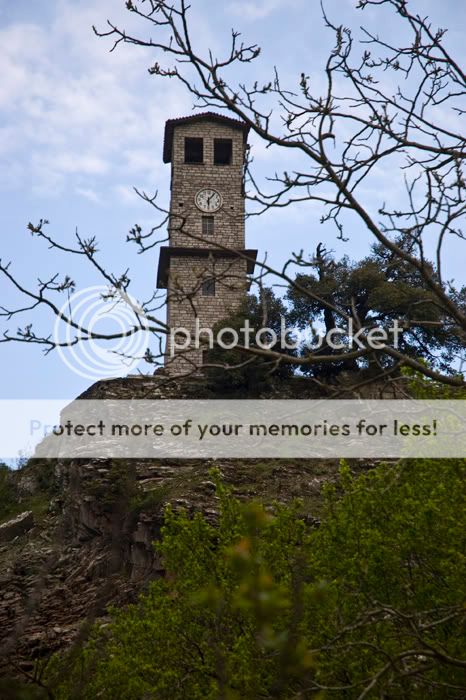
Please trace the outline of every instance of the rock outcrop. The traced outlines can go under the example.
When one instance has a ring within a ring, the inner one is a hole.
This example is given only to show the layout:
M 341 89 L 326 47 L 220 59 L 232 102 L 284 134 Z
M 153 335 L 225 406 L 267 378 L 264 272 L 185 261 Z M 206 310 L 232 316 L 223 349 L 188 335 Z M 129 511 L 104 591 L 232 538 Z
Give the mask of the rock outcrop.
M 15 477 L 23 491 L 22 502 L 36 501 L 39 493 L 48 500 L 38 517 L 28 509 L 0 526 L 0 673 L 30 672 L 35 660 L 72 644 L 85 622 L 104 617 L 109 604 L 122 605 L 134 599 L 150 580 L 163 574 L 163 564 L 152 544 L 160 535 L 166 503 L 203 513 L 214 522 L 218 514 L 218 498 L 208 472 L 213 465 L 219 468 L 225 481 L 239 497 L 256 497 L 268 501 L 286 501 L 299 496 L 304 502 L 303 512 L 310 521 L 318 523 L 322 483 L 336 478 L 338 460 L 224 460 L 220 462 L 209 460 L 82 460 L 48 462 L 46 487 L 38 477 L 44 464 L 33 460 Z M 206 398 L 205 386 L 198 380 L 183 384 L 166 383 L 163 377 L 139 377 L 99 382 L 78 398 Z M 279 398 L 304 397 L 303 384 L 299 380 L 277 390 Z M 354 464 L 355 470 L 371 467 L 363 460 Z M 310 399 L 316 389 L 306 382 Z
M 33 513 L 30 511 L 25 511 L 10 520 L 0 524 L 0 542 L 6 542 L 14 540 L 17 537 L 25 533 L 33 527 L 34 521 Z

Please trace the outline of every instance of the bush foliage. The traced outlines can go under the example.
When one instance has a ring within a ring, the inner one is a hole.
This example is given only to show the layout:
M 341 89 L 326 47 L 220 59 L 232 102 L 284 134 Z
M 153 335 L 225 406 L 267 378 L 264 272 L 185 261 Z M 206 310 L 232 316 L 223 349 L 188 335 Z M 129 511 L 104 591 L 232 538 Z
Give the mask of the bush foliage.
M 277 363 L 276 359 L 249 354 L 237 348 L 227 350 L 216 345 L 207 352 L 206 360 L 207 366 L 207 386 L 214 395 L 237 394 L 250 397 L 257 390 L 276 384 L 277 380 L 289 378 L 294 373 L 294 365 L 284 362 Z M 246 320 L 252 330 L 249 339 L 249 347 L 257 349 L 256 334 L 266 328 L 272 330 L 276 337 L 276 342 L 272 342 L 272 338 L 264 334 L 260 337 L 261 346 L 268 345 L 270 350 L 284 356 L 297 354 L 296 349 L 281 348 L 282 335 L 289 345 L 293 345 L 293 338 L 287 329 L 288 319 L 288 312 L 282 300 L 276 296 L 271 289 L 263 288 L 259 297 L 249 294 L 241 308 L 232 316 L 219 322 L 213 329 L 215 338 L 225 328 L 234 329 L 239 335 L 239 345 L 243 345 L 247 336 L 244 330 Z M 230 335 L 223 339 L 226 343 L 230 343 Z
M 11 477 L 11 469 L 5 464 L 0 462 L 0 522 L 15 513 L 17 498 L 16 490 Z
M 466 514 L 464 492 L 466 460 L 418 460 L 377 468 L 354 480 L 346 464 L 342 466 L 340 489 L 327 488 L 325 519 L 318 530 L 308 528 L 299 517 L 299 504 L 267 508 L 256 502 L 242 504 L 219 482 L 220 513 L 218 526 L 211 525 L 200 513 L 191 519 L 183 512 L 167 511 L 163 539 L 157 546 L 164 558 L 167 576 L 154 582 L 137 604 L 112 612 L 110 625 L 96 627 L 84 648 L 63 659 L 55 659 L 48 678 L 56 698 L 127 700 L 192 700 L 282 698 L 457 698 L 464 697 L 466 682 L 465 600 L 466 596 Z

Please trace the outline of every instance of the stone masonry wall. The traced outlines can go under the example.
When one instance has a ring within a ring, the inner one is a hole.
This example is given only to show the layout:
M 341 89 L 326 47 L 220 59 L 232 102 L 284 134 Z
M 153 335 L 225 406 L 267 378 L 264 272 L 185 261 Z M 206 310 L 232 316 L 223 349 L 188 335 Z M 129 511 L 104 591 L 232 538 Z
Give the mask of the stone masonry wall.
M 212 247 L 217 243 L 234 249 L 243 248 L 245 239 L 243 181 L 244 151 L 243 134 L 241 130 L 213 122 L 200 122 L 178 126 L 174 129 L 172 159 L 171 206 L 170 245 L 185 247 L 210 247 L 210 243 L 200 242 L 190 237 L 189 233 L 198 236 L 202 236 L 202 212 L 198 210 L 194 201 L 196 193 L 201 189 L 207 187 L 216 189 L 223 196 L 223 207 L 213 214 L 215 229 Z M 204 140 L 204 164 L 184 163 L 184 137 L 198 137 Z M 214 165 L 214 142 L 215 138 L 232 140 L 233 151 L 231 165 Z M 179 231 L 184 219 L 183 231 Z
M 246 261 L 236 258 L 173 257 L 171 260 L 168 293 L 168 306 L 169 312 L 168 323 L 171 328 L 186 328 L 194 340 L 197 318 L 199 327 L 211 329 L 214 325 L 238 310 L 245 296 L 247 290 Z M 166 366 L 170 373 L 176 375 L 191 372 L 202 364 L 202 349 L 189 349 L 178 351 L 177 356 L 173 358 L 174 351 L 169 338 L 167 342 Z M 206 296 L 202 295 L 202 282 L 207 279 L 215 279 L 215 296 Z
M 169 230 L 169 243 L 171 247 L 192 248 L 215 248 L 219 245 L 232 249 L 244 249 L 245 240 L 243 176 L 245 153 L 243 130 L 213 121 L 199 121 L 174 127 L 172 150 L 171 215 Z M 171 256 L 168 287 L 168 323 L 171 328 L 186 328 L 193 336 L 198 318 L 200 327 L 210 328 L 237 310 L 244 298 L 248 286 L 245 261 L 239 258 L 223 257 L 217 252 L 216 256 Z M 188 234 L 202 237 L 202 218 L 205 214 L 196 207 L 195 196 L 202 188 L 213 188 L 221 194 L 223 200 L 222 207 L 212 214 L 214 218 L 214 232 L 210 240 L 199 241 Z M 168 338 L 166 352 L 166 368 L 172 376 L 193 372 L 202 364 L 202 349 L 189 348 L 181 351 L 174 357 L 172 345 Z M 203 138 L 203 164 L 185 163 L 185 137 Z M 230 165 L 214 165 L 214 139 L 232 139 L 232 159 Z M 215 280 L 215 296 L 205 296 L 202 292 L 202 282 L 209 278 Z

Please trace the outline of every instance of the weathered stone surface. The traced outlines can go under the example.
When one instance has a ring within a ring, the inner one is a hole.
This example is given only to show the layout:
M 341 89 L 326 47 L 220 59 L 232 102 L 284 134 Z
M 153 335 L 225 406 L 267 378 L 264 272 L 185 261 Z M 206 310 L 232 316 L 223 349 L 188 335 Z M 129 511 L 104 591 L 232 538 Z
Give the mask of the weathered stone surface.
M 227 255 L 227 250 L 245 250 L 245 202 L 243 181 L 246 146 L 243 128 L 208 118 L 197 121 L 175 124 L 173 128 L 170 218 L 168 230 L 169 238 L 168 288 L 167 292 L 168 322 L 172 328 L 185 328 L 194 336 L 196 318 L 202 328 L 211 329 L 216 323 L 238 310 L 245 297 L 248 287 L 246 258 Z M 194 348 L 176 353 L 168 337 L 165 366 L 170 376 L 194 373 L 202 364 L 202 349 Z M 206 214 L 195 205 L 196 194 L 203 188 L 213 189 L 221 195 L 222 205 L 214 212 L 207 212 L 213 231 L 207 235 L 203 230 L 203 219 Z M 185 163 L 185 138 L 194 138 L 203 140 L 203 163 Z M 216 139 L 231 141 L 232 155 L 230 164 L 215 165 L 214 147 Z M 209 294 L 205 294 L 203 284 L 209 280 L 213 286 Z M 198 255 L 191 254 L 196 247 L 199 251 Z
M 218 498 L 208 473 L 212 465 L 219 469 L 225 482 L 239 498 L 256 497 L 267 503 L 288 501 L 298 496 L 305 501 L 304 517 L 311 526 L 318 526 L 322 485 L 336 479 L 339 467 L 338 460 L 180 460 L 132 460 L 125 464 L 139 487 L 139 500 L 137 506 L 117 493 L 114 502 L 107 500 L 114 486 L 114 464 L 108 460 L 81 460 L 57 461 L 53 471 L 56 481 L 52 504 L 41 519 L 34 523 L 26 512 L 20 517 L 16 536 L 10 520 L 2 529 L 9 534 L 7 542 L 0 539 L 0 673 L 17 668 L 31 669 L 35 658 L 42 657 L 70 645 L 85 622 L 105 618 L 108 604 L 121 605 L 134 600 L 151 579 L 163 575 L 163 564 L 152 545 L 160 536 L 166 504 L 170 503 L 191 513 L 201 511 L 214 524 L 218 518 Z M 204 398 L 209 395 L 202 381 L 179 382 L 155 376 L 101 381 L 89 388 L 80 398 Z M 310 382 L 298 379 L 277 385 L 261 396 L 283 398 L 315 398 L 317 390 Z M 354 460 L 351 466 L 356 473 L 376 466 L 366 460 Z
M 26 532 L 32 528 L 34 524 L 34 519 L 32 511 L 26 511 L 4 523 L 0 524 L 0 542 L 10 541 L 20 535 Z

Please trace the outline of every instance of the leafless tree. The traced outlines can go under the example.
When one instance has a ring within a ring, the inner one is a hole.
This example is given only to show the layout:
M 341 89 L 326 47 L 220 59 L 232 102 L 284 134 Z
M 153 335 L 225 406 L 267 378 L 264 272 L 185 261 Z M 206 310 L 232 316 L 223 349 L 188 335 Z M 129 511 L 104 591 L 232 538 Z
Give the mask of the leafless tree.
M 246 179 L 249 216 L 257 216 L 275 208 L 284 208 L 300 202 L 315 202 L 322 206 L 321 222 L 334 222 L 338 238 L 345 239 L 348 218 L 362 226 L 394 261 L 400 261 L 422 281 L 439 313 L 438 324 L 465 346 L 466 330 L 465 289 L 457 291 L 445 275 L 445 251 L 451 241 L 465 242 L 461 224 L 466 211 L 463 163 L 466 152 L 466 138 L 461 134 L 460 121 L 465 112 L 465 72 L 446 46 L 444 29 L 435 29 L 428 19 L 412 12 L 407 0 L 360 0 L 358 8 L 378 7 L 380 12 L 391 12 L 399 23 L 400 44 L 394 44 L 364 28 L 358 41 L 349 28 L 335 24 L 323 8 L 323 22 L 335 41 L 322 70 L 326 89 L 316 93 L 306 72 L 301 72 L 293 86 L 283 86 L 277 67 L 266 82 L 231 83 L 227 77 L 236 65 L 253 69 L 259 57 L 261 47 L 243 42 L 239 33 L 232 31 L 230 44 L 224 56 L 217 59 L 212 52 L 197 53 L 190 30 L 190 7 L 185 0 L 127 0 L 126 8 L 141 20 L 141 34 L 135 35 L 109 21 L 107 30 L 93 28 L 97 36 L 113 39 L 112 51 L 125 43 L 152 50 L 155 59 L 149 71 L 156 79 L 178 80 L 192 97 L 195 108 L 223 111 L 244 121 L 265 144 L 282 150 L 291 163 L 298 154 L 302 168 L 275 174 L 260 182 L 254 171 L 254 162 L 248 163 Z M 39 305 L 47 305 L 56 315 L 59 307 L 50 299 L 53 294 L 72 290 L 72 280 L 53 277 L 32 292 L 20 284 L 8 264 L 0 264 L 0 271 L 31 303 L 20 309 L 5 309 L 3 314 L 10 319 L 22 312 L 29 314 Z M 390 368 L 408 366 L 429 378 L 455 386 L 464 386 L 463 374 L 438 371 L 388 345 L 376 352 L 382 376 Z M 297 288 L 294 270 L 316 266 L 316 256 L 305 241 L 301 252 L 292 254 L 280 270 L 259 261 L 259 285 L 271 281 Z M 45 221 L 30 227 L 31 232 L 61 250 L 86 257 L 115 291 L 126 291 L 129 281 L 128 273 L 110 275 L 97 260 L 96 242 L 77 239 L 78 249 L 66 249 L 44 232 Z M 403 180 L 405 201 L 395 208 L 381 199 L 377 211 L 367 204 L 363 189 L 377 185 L 377 172 L 382 168 Z M 334 354 L 293 356 L 258 348 L 245 349 L 249 354 L 299 366 L 367 357 L 375 352 L 369 347 L 355 353 L 345 351 L 337 359 Z M 160 224 L 148 232 L 134 226 L 128 238 L 142 252 L 154 249 L 167 223 L 167 213 L 154 197 L 139 193 L 161 216 Z M 3 343 L 14 340 L 43 344 L 49 352 L 57 344 L 49 335 L 36 335 L 30 324 L 13 335 L 5 333 Z M 164 303 L 154 296 L 138 310 L 148 316 L 150 330 L 161 336 L 169 330 L 156 314 Z M 335 320 L 358 323 L 357 315 L 320 299 Z M 85 328 L 76 328 L 76 344 L 93 336 Z M 142 325 L 136 308 L 135 321 L 127 333 L 138 333 Z M 148 359 L 161 363 L 163 356 L 161 343 L 157 353 L 148 353 Z M 63 317 L 63 322 L 73 324 L 72 317 Z M 185 228 L 184 233 L 204 241 Z M 303 287 L 302 294 L 313 294 Z

